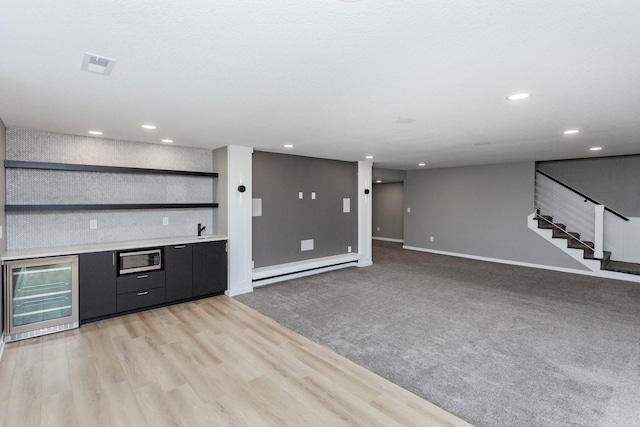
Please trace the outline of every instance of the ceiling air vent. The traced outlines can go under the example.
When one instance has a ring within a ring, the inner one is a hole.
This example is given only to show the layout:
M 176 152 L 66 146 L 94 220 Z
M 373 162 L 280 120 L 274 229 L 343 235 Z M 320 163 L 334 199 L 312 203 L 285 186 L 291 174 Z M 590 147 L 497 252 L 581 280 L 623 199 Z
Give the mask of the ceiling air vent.
M 81 68 L 82 70 L 89 71 L 105 75 L 109 75 L 114 67 L 116 60 L 93 54 L 85 52 Z

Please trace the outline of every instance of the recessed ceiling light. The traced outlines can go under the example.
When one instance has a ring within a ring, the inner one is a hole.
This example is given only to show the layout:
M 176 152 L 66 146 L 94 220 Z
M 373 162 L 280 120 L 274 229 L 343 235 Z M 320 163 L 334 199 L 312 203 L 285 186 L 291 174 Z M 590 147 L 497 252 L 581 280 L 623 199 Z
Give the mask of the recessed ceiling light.
M 602 150 L 602 147 L 591 147 L 590 150 L 593 151 L 597 151 Z
M 89 134 L 94 135 L 101 135 L 104 133 L 100 131 L 88 131 Z
M 142 126 L 144 129 L 155 130 L 157 126 L 153 125 L 145 124 L 147 125 L 142 125 Z
M 373 155 L 368 155 L 364 158 L 369 159 L 373 159 Z
M 284 148 L 293 148 L 293 145 L 291 144 L 286 144 L 285 143 Z
M 116 62 L 116 60 L 93 54 L 85 52 L 83 56 L 83 61 L 81 67 L 82 70 L 94 72 L 99 74 L 108 75 L 110 74 Z
M 531 96 L 531 93 L 515 93 L 517 94 L 513 94 L 507 97 L 508 100 L 520 100 L 525 99 Z
M 175 142 L 171 139 L 162 139 L 162 142 L 165 143 L 172 143 Z
M 580 132 L 580 130 L 578 129 L 571 129 L 563 132 L 563 134 L 567 135 L 572 134 L 576 134 Z
M 418 166 L 422 167 L 427 165 L 424 163 L 420 163 L 419 162 Z

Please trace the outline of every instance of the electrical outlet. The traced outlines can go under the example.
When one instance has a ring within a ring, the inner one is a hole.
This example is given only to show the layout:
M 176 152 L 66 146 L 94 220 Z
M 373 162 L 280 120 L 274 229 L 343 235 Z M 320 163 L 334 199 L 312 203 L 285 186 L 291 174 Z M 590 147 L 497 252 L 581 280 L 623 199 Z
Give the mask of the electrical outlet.
M 169 224 L 169 218 L 167 217 L 163 217 L 162 222 L 164 226 L 170 225 Z
M 434 236 L 430 236 L 430 241 L 433 242 L 434 242 Z
M 348 246 L 348 248 L 347 252 L 350 253 L 352 252 L 352 247 L 350 246 Z
M 377 231 L 380 231 L 380 227 L 377 227 Z
M 303 192 L 299 192 L 299 199 L 303 199 Z
M 407 209 L 407 213 L 410 213 L 411 212 L 411 208 L 408 207 Z
M 90 220 L 90 225 L 89 223 L 90 229 L 96 229 L 98 228 L 97 221 L 97 220 L 93 219 L 95 220 Z
M 311 199 L 315 199 L 314 200 L 316 199 L 316 194 L 317 193 L 313 192 L 311 194 Z

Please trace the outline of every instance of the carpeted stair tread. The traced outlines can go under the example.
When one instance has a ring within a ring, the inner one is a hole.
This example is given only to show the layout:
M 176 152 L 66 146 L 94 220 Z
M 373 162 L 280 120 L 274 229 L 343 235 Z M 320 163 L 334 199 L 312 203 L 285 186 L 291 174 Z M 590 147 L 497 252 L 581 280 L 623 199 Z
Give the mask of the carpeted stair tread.
M 617 261 L 608 261 L 604 269 L 617 272 L 629 274 L 640 275 L 640 264 L 627 262 Z
M 569 239 L 568 242 L 568 246 L 569 248 L 580 249 L 584 249 L 588 248 L 593 249 L 594 247 L 594 243 L 589 241 L 582 241 L 574 239 Z
M 553 232 L 553 237 L 556 238 L 575 239 L 579 240 L 580 238 L 580 234 L 576 232 L 569 232 L 565 230 L 560 230 L 554 227 Z

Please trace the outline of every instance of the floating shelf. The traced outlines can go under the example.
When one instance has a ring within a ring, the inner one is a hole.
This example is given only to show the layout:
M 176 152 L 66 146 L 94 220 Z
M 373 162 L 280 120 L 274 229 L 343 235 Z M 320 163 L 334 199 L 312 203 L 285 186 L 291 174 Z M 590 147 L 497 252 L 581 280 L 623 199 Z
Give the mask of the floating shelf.
M 91 172 L 114 173 L 145 174 L 176 175 L 190 176 L 211 177 L 213 178 L 218 177 L 218 173 L 212 172 L 187 171 L 159 169 L 134 168 L 130 167 L 90 165 L 78 164 L 56 163 L 39 162 L 8 160 L 5 160 L 4 164 L 5 168 L 37 169 L 42 170 L 79 171 Z
M 218 173 L 208 172 L 140 168 L 60 163 L 36 162 L 27 161 L 5 160 L 4 164 L 5 168 L 11 168 L 47 170 L 89 172 L 114 173 L 172 175 L 218 178 Z M 99 210 L 130 210 L 137 209 L 141 210 L 166 209 L 184 209 L 217 208 L 219 203 L 148 203 L 146 204 L 44 204 L 22 205 L 5 205 L 5 212 L 53 211 L 76 211 Z
M 35 205 L 5 205 L 5 212 L 48 211 L 71 211 L 94 210 L 120 210 L 143 209 L 186 209 L 209 208 L 217 208 L 219 203 L 184 203 L 180 204 L 63 204 L 53 205 L 49 204 Z

